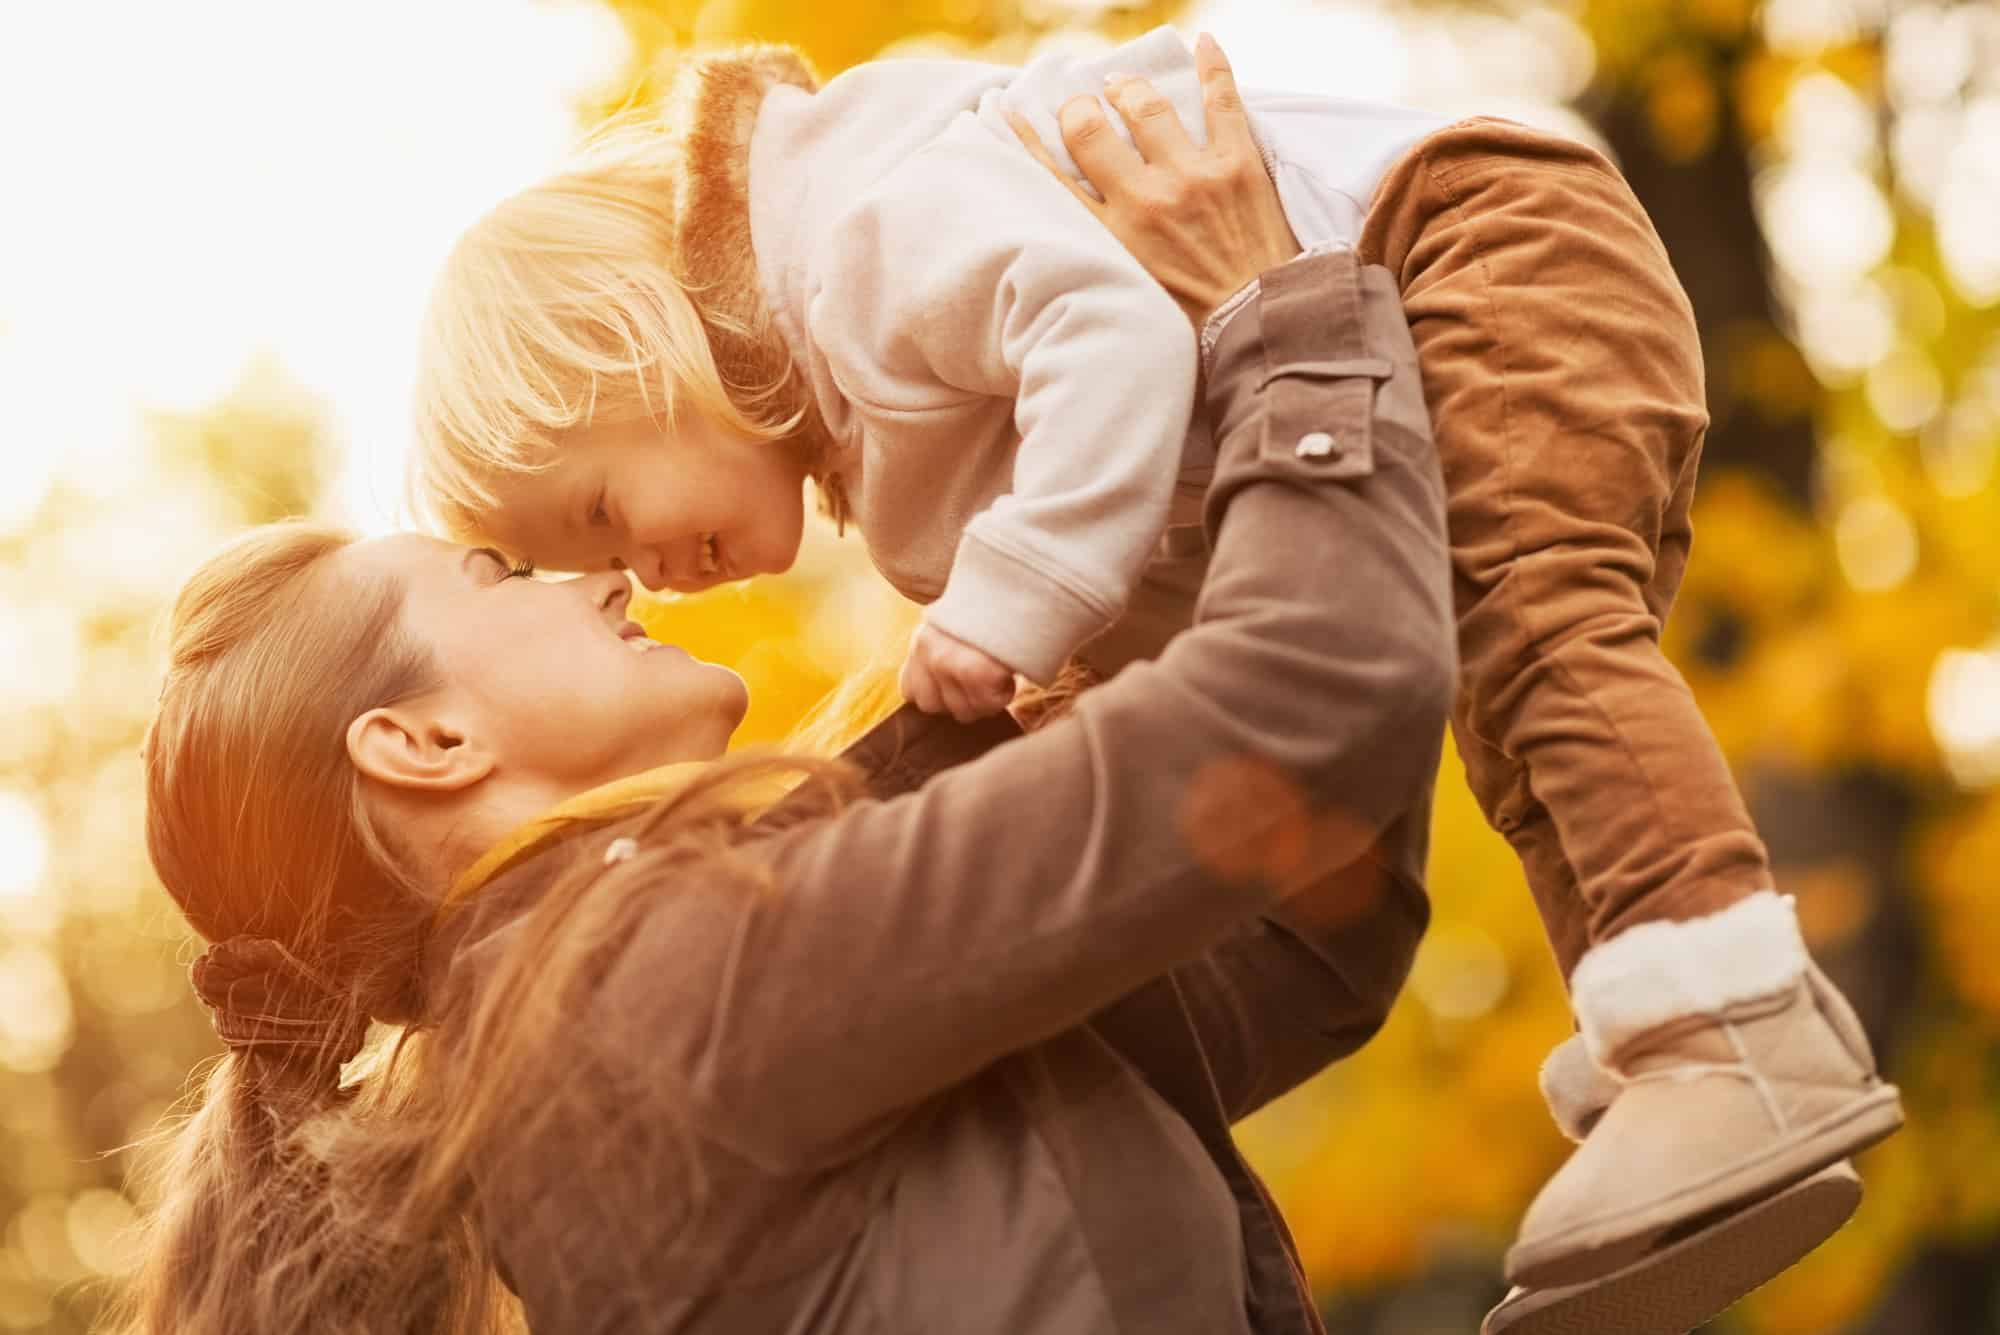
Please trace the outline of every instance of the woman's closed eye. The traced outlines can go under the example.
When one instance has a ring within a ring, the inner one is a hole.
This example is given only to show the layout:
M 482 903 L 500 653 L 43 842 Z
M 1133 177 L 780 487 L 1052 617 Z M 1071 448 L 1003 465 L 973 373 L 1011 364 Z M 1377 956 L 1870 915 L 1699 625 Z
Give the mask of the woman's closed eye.
M 501 578 L 494 584 L 503 583 L 509 579 L 531 577 L 535 572 L 535 565 L 531 560 L 513 561 L 495 547 L 477 547 L 465 558 L 468 564 L 476 557 L 482 558 L 503 572 Z

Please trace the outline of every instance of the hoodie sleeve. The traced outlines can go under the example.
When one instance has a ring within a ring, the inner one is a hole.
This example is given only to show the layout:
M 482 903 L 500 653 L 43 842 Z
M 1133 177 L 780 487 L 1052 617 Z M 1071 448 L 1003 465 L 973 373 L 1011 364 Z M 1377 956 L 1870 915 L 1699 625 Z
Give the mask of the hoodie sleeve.
M 946 586 L 926 615 L 930 623 L 1038 681 L 1048 682 L 1075 648 L 1118 616 L 1163 528 L 1193 405 L 1198 360 L 1193 332 L 1181 310 L 1113 236 L 1015 144 L 1001 142 L 969 112 L 934 143 L 899 166 L 836 224 L 824 255 L 825 279 L 812 306 L 812 330 L 864 427 L 864 485 L 875 509 L 935 504 L 937 478 L 995 442 L 968 442 L 953 429 L 974 399 L 1011 399 L 1018 444 L 1004 494 L 965 523 Z

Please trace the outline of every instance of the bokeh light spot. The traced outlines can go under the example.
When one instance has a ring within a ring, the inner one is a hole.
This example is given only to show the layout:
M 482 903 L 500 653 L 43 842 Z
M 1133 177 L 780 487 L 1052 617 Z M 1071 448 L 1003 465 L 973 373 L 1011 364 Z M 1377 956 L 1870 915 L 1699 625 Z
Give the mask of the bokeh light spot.
M 36 893 L 47 870 L 48 842 L 43 820 L 37 806 L 20 793 L 0 789 L 0 900 L 24 899 Z
M 81 666 L 82 650 L 75 609 L 48 604 L 19 604 L 0 592 L 0 709 L 60 704 L 74 692 Z
M 1921 349 L 1905 344 L 1889 357 L 1870 368 L 1866 380 L 1866 399 L 1878 418 L 1893 431 L 1905 433 L 1918 430 L 1938 413 L 1944 402 L 1944 385 L 1938 371 Z
M 35 1073 L 52 1069 L 67 1049 L 73 1037 L 73 1015 L 69 991 L 57 963 L 46 950 L 32 944 L 20 944 L 0 953 L 0 1065 L 18 1072 Z
M 1886 199 L 1872 176 L 1848 162 L 1829 158 L 1805 158 L 1772 167 L 1758 177 L 1758 208 L 1776 259 L 1789 276 L 1806 287 L 1850 283 L 1879 264 L 1888 253 L 1895 234 L 1895 222 Z
M 1954 777 L 1966 787 L 1982 787 L 2000 781 L 2000 648 L 1981 650 L 1951 649 L 1940 654 L 1931 675 L 1927 693 L 1927 712 L 1932 733 Z
M 1945 498 L 1962 499 L 1977 495 L 1987 487 L 1995 474 L 1996 453 L 2000 451 L 2000 420 L 1990 406 L 1980 401 L 1963 401 L 1932 422 L 1920 438 L 1920 458 L 1931 483 Z
M 1856 499 L 1842 509 L 1835 525 L 1836 548 L 1843 571 L 1854 588 L 1866 592 L 1884 592 L 1902 583 L 1916 568 L 1919 551 L 1917 533 L 1906 514 L 1886 497 L 1868 496 Z
M 1959 138 L 1937 192 L 1935 206 L 1938 246 L 1945 268 L 1961 295 L 1976 306 L 2000 301 L 2000 96 L 1987 96 L 1968 107 L 1961 124 Z
M 1777 135 L 1787 151 L 1796 155 L 1827 155 L 1866 165 L 1879 147 L 1875 114 L 1849 84 L 1826 71 L 1817 71 L 1801 77 L 1790 89 L 1778 114 Z
M 1434 1015 L 1445 1020 L 1472 1020 L 1489 1013 L 1505 996 L 1510 976 L 1505 955 L 1493 938 L 1479 928 L 1459 923 L 1434 924 L 1419 950 L 1410 979 L 1411 990 Z
M 1839 287 L 1827 287 L 1804 294 L 1798 303 L 1796 320 L 1801 347 L 1824 379 L 1839 382 L 1876 364 L 1894 347 L 1896 335 L 1895 313 L 1885 292 L 1872 283 L 1865 282 Z
M 138 1260 L 137 1216 L 130 1202 L 119 1192 L 101 1187 L 81 1191 L 70 1202 L 65 1215 L 70 1248 L 84 1267 L 99 1274 L 114 1275 L 129 1272 Z
M 1885 35 L 1885 87 L 1893 101 L 1903 105 L 1942 101 L 1956 95 L 1971 72 L 1977 45 L 1961 10 L 1928 4 L 1911 5 L 1893 17 Z
M 1766 40 L 1773 49 L 1791 54 L 1812 55 L 1830 46 L 1852 40 L 1859 30 L 1854 5 L 1848 0 L 1767 0 L 1760 17 Z
M 62 1285 L 84 1277 L 86 1273 L 70 1245 L 67 1221 L 67 1199 L 56 1192 L 45 1192 L 32 1197 L 16 1216 L 9 1230 L 10 1238 L 32 1272 L 52 1285 Z

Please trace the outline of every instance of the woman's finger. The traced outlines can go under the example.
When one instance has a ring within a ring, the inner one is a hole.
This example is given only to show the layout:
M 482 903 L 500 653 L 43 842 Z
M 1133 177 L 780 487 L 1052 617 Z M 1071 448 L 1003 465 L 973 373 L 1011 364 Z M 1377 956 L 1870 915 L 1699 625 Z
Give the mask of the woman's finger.
M 1030 122 L 1018 113 L 1008 111 L 1007 119 L 1031 158 L 1051 174 L 1075 197 L 1095 214 L 1104 206 L 1058 165 Z
M 1202 87 L 1209 148 L 1233 153 L 1242 152 L 1254 157 L 1258 155 L 1256 143 L 1251 133 L 1246 111 L 1227 58 L 1213 37 L 1204 32 L 1197 39 L 1195 51 L 1197 69 Z
M 1117 136 L 1096 98 L 1085 95 L 1072 98 L 1061 107 L 1058 117 L 1064 143 L 1074 161 L 1096 189 L 1108 199 L 1130 194 L 1137 180 L 1148 169 L 1140 153 Z
M 1142 77 L 1111 75 L 1106 78 L 1107 98 L 1125 122 L 1139 151 L 1148 163 L 1175 166 L 1192 159 L 1197 150 L 1170 102 Z

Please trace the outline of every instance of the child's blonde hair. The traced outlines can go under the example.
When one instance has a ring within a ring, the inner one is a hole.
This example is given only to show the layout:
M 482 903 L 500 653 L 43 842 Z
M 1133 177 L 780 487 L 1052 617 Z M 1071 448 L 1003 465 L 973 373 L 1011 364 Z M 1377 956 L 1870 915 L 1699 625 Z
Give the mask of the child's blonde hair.
M 565 433 L 593 424 L 673 417 L 689 409 L 754 438 L 773 441 L 801 432 L 811 416 L 791 365 L 770 331 L 739 314 L 762 303 L 692 283 L 676 261 L 676 209 L 682 185 L 681 148 L 656 109 L 616 118 L 582 145 L 569 169 L 505 200 L 460 236 L 435 283 L 422 327 L 416 391 L 417 445 L 409 480 L 412 508 L 461 539 L 480 535 L 479 517 L 494 505 L 493 477 L 547 468 Z

